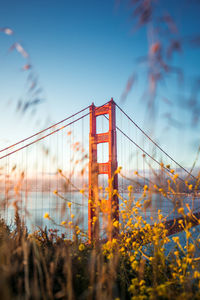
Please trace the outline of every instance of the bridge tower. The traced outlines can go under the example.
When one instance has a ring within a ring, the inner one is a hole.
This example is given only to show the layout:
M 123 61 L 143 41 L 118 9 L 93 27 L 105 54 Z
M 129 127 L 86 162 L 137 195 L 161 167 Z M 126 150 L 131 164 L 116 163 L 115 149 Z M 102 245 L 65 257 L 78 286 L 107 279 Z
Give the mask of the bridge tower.
M 117 195 L 112 192 L 118 189 L 118 174 L 115 172 L 117 168 L 117 158 L 116 123 L 115 103 L 111 97 L 111 100 L 106 104 L 100 107 L 96 107 L 93 103 L 90 107 L 90 124 L 89 147 L 89 190 L 88 213 L 88 228 L 89 242 L 99 240 L 99 210 L 98 183 L 98 174 L 107 174 L 108 176 L 109 188 L 110 186 L 109 198 L 107 201 L 107 205 L 108 211 L 107 215 L 108 227 L 108 238 L 112 239 L 113 236 L 117 234 L 116 228 L 114 229 L 112 225 L 114 220 L 119 221 L 119 206 L 118 199 Z M 108 143 L 109 153 L 109 158 L 108 162 L 104 163 L 98 163 L 97 158 L 97 143 Z M 101 115 L 108 115 L 109 121 L 109 128 L 108 132 L 96 134 L 96 118 Z

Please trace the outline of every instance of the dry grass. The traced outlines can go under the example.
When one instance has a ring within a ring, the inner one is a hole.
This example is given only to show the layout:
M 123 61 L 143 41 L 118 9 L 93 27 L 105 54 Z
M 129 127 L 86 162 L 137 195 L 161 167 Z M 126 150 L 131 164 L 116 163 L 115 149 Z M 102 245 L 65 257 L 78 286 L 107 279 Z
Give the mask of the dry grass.
M 173 197 L 176 201 L 176 187 L 178 188 L 178 176 L 172 171 L 167 184 L 144 186 L 142 196 L 138 199 L 135 195 L 133 185 L 128 186 L 128 197 L 124 198 L 116 191 L 112 191 L 121 199 L 120 222 L 113 220 L 112 229 L 119 228 L 119 235 L 111 240 L 92 244 L 87 243 L 87 235 L 81 231 L 76 221 L 70 221 L 70 229 L 74 232 L 72 240 L 67 240 L 64 234 L 60 235 L 56 230 L 41 229 L 28 235 L 25 225 L 21 221 L 16 203 L 15 224 L 11 229 L 1 219 L 0 228 L 0 270 L 1 274 L 0 287 L 0 296 L 4 299 L 126 299 L 200 299 L 200 289 L 199 255 L 200 239 L 196 236 L 194 240 L 192 233 L 192 218 L 195 218 L 189 206 L 183 207 L 179 200 L 179 206 L 175 207 L 182 218 L 178 221 L 185 235 L 185 243 L 181 242 L 177 235 L 169 239 L 165 223 L 166 219 L 159 210 L 156 218 L 149 223 L 141 216 L 141 211 L 146 209 L 147 201 L 151 201 L 152 194 L 157 192 L 166 197 Z M 67 232 L 69 226 L 67 219 L 61 223 Z M 198 192 L 187 181 L 185 185 L 189 192 L 193 189 Z M 103 211 L 106 207 L 102 204 L 105 199 L 99 202 L 99 210 Z M 174 243 L 170 251 L 166 250 L 170 244 Z M 47 213 L 44 217 L 51 218 Z M 116 172 L 121 173 L 121 169 Z

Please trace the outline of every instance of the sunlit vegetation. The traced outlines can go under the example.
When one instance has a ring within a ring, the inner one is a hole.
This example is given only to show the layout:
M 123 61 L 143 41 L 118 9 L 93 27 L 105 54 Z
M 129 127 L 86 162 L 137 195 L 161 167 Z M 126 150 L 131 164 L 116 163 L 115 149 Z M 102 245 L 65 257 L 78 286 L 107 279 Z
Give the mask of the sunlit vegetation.
M 200 174 L 196 178 L 184 177 L 168 164 L 160 163 L 159 169 L 155 170 L 149 166 L 143 151 L 143 159 L 153 175 L 147 181 L 139 170 L 135 170 L 132 178 L 128 178 L 119 166 L 114 175 L 119 175 L 119 190 L 112 189 L 113 178 L 107 183 L 107 187 L 100 186 L 95 199 L 88 199 L 88 191 L 91 187 L 85 185 L 83 176 L 87 175 L 88 155 L 80 143 L 73 140 L 71 129 L 66 133 L 69 139 L 67 143 L 73 143 L 70 153 L 70 175 L 67 177 L 65 170 L 58 169 L 50 182 L 49 177 L 59 157 L 59 153 L 55 153 L 43 145 L 42 153 L 49 159 L 46 164 L 51 166 L 46 177 L 28 180 L 27 171 L 15 164 L 9 173 L 9 167 L 1 167 L 1 175 L 0 187 L 2 198 L 2 207 L 14 205 L 15 217 L 12 224 L 7 224 L 6 220 L 0 218 L 0 299 L 80 299 L 115 300 L 130 299 L 134 300 L 153 299 L 200 299 L 200 234 L 198 233 L 200 224 L 200 213 L 194 210 L 193 203 L 199 196 Z M 156 11 L 156 1 L 131 0 L 129 10 L 133 24 L 133 30 L 147 28 L 149 43 L 146 55 L 138 58 L 136 71 L 129 78 L 121 97 L 121 102 L 126 101 L 133 87 L 141 80 L 149 82 L 145 87 L 145 103 L 149 113 L 157 112 L 157 98 L 165 102 L 167 109 L 164 116 L 170 125 L 179 128 L 180 124 L 172 114 L 172 99 L 166 99 L 164 90 L 160 92 L 163 82 L 174 76 L 182 91 L 188 79 L 182 66 L 174 65 L 173 55 L 180 55 L 184 45 L 188 47 L 199 47 L 199 34 L 182 36 L 172 16 L 166 10 Z M 59 224 L 49 211 L 45 212 L 43 218 L 50 223 L 50 227 L 37 226 L 37 230 L 30 232 L 22 216 L 22 193 L 26 194 L 27 203 L 31 192 L 40 188 L 64 203 L 59 212 L 63 218 Z M 14 40 L 8 52 L 17 51 L 24 60 L 21 70 L 27 73 L 27 94 L 16 102 L 16 112 L 24 114 L 30 111 L 35 115 L 35 107 L 44 101 L 43 90 L 39 82 L 28 53 L 20 43 Z M 98 225 L 100 238 L 89 239 L 87 230 L 81 220 L 76 218 L 73 208 L 74 200 L 65 195 L 69 192 L 78 192 L 97 212 L 92 221 L 92 227 Z M 199 75 L 191 79 L 195 87 L 188 90 L 188 96 L 181 97 L 181 102 L 176 100 L 178 109 L 183 112 L 186 108 L 192 126 L 199 126 L 199 109 L 198 100 L 200 84 Z M 156 194 L 162 201 L 168 201 L 174 209 L 167 212 L 154 208 L 153 212 L 149 209 Z M 119 201 L 119 219 L 111 217 L 113 212 L 108 209 L 108 198 L 117 197 Z M 15 32 L 9 27 L 2 27 L 0 31 L 9 36 Z M 84 183 L 80 189 L 71 179 L 76 176 Z M 125 180 L 125 194 L 120 185 L 120 177 Z M 190 173 L 195 169 L 199 155 L 199 149 Z M 41 162 L 41 177 L 44 173 L 46 165 Z M 52 132 L 58 130 L 56 126 L 49 127 Z M 122 7 L 126 0 L 116 2 Z M 146 65 L 145 72 L 141 68 L 142 64 Z M 176 221 L 173 220 L 176 213 Z M 191 201 L 187 202 L 189 196 Z
M 200 258 L 199 254 L 200 240 L 197 229 L 192 226 L 200 223 L 189 204 L 183 204 L 177 191 L 179 184 L 178 175 L 172 169 L 167 184 L 144 185 L 142 194 L 140 198 L 136 197 L 134 183 L 128 186 L 126 196 L 122 196 L 117 190 L 110 190 L 111 181 L 103 194 L 101 186 L 99 193 L 99 201 L 93 206 L 98 206 L 99 212 L 103 214 L 103 221 L 108 220 L 109 213 L 106 202 L 110 193 L 117 194 L 120 201 L 120 215 L 119 220 L 112 220 L 112 229 L 115 234 L 112 239 L 106 239 L 107 232 L 110 227 L 109 222 L 104 222 L 103 232 L 104 239 L 89 241 L 87 232 L 82 230 L 72 213 L 69 220 L 63 220 L 56 229 L 38 228 L 36 232 L 29 233 L 20 218 L 17 203 L 15 207 L 15 223 L 9 227 L 1 219 L 0 228 L 0 268 L 1 272 L 0 293 L 4 299 L 134 299 L 200 299 Z M 142 217 L 141 212 L 144 212 L 150 203 L 155 192 L 174 201 L 174 209 L 179 215 L 177 227 L 183 231 L 181 237 L 177 235 L 169 236 L 169 227 L 167 227 L 167 216 L 163 216 L 160 210 L 148 219 Z M 186 181 L 185 186 L 188 192 L 197 193 L 198 189 L 198 181 L 194 187 Z M 66 234 L 69 230 L 72 234 L 70 240 L 65 233 L 59 233 L 59 227 L 65 228 Z M 47 211 L 43 216 L 51 222 L 55 222 Z M 71 210 L 71 204 L 69 200 L 65 209 Z M 120 175 L 123 169 L 119 168 L 115 172 Z M 80 189 L 80 194 L 84 195 L 85 191 Z M 53 192 L 60 198 L 58 191 Z M 99 219 L 94 217 L 93 224 Z

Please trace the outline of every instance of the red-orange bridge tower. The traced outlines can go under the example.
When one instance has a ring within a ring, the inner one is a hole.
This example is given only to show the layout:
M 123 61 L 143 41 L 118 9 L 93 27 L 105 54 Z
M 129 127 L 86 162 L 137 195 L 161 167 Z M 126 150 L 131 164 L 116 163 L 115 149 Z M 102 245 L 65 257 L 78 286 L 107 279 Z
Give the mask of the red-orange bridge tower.
M 107 210 L 108 212 L 106 218 L 107 218 L 108 238 L 110 239 L 117 234 L 116 227 L 114 231 L 112 223 L 113 224 L 114 220 L 119 221 L 119 206 L 117 194 L 112 191 L 118 190 L 118 175 L 115 171 L 117 170 L 117 151 L 116 128 L 116 120 L 115 103 L 112 98 L 108 103 L 104 105 L 99 107 L 95 107 L 94 102 L 90 107 L 90 125 L 89 148 L 89 190 L 88 213 L 88 233 L 90 242 L 99 239 L 99 199 L 98 176 L 100 174 L 108 174 L 109 190 L 109 197 L 107 201 Z M 98 163 L 97 158 L 97 144 L 101 143 L 108 143 L 109 153 L 109 158 L 108 162 L 104 163 Z M 102 133 L 97 134 L 96 129 L 96 118 L 101 115 L 108 115 L 109 123 L 109 128 L 108 132 Z

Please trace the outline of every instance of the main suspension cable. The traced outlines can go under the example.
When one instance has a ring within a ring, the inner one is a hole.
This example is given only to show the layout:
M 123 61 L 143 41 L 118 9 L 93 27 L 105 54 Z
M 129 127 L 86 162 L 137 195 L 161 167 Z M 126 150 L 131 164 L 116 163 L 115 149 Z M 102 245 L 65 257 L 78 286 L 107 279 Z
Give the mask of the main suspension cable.
M 34 134 L 24 139 L 17 142 L 16 143 L 5 148 L 0 150 L 0 152 L 2 152 L 16 146 L 17 145 L 26 141 L 46 131 L 66 121 L 75 116 L 88 109 L 91 106 L 88 106 L 86 107 L 74 114 L 54 124 Z
M 135 142 L 125 133 L 117 126 L 116 125 L 116 129 L 120 132 L 131 142 L 144 153 L 155 162 L 160 166 L 159 160 L 158 162 L 153 156 L 152 156 L 147 152 L 140 146 Z M 170 172 L 170 170 L 164 166 L 163 167 L 169 174 Z M 184 179 L 180 178 L 182 177 L 177 177 L 182 181 L 185 182 Z M 109 120 L 105 115 L 103 116 L 108 120 Z
M 37 139 L 21 147 L 6 154 L 0 157 L 0 160 L 13 154 L 25 148 L 30 146 L 30 145 L 34 144 L 39 141 L 44 139 L 49 136 L 54 134 L 67 127 L 82 119 L 87 116 L 91 114 L 90 110 L 89 112 L 76 119 L 65 125 Z M 79 113 L 82 112 L 90 107 L 89 105 L 87 108 L 85 108 L 77 113 L 65 119 L 66 120 L 73 117 Z M 100 109 L 103 105 L 104 106 L 109 103 L 109 101 L 104 104 L 100 106 L 96 107 L 96 110 Z M 47 130 L 56 126 L 56 123 L 48 128 L 44 129 L 43 132 Z M 25 140 L 27 140 L 36 135 L 40 133 L 36 133 L 36 134 L 31 136 L 31 137 L 26 138 Z M 16 143 L 15 145 L 22 143 L 24 140 Z M 12 145 L 6 148 L 4 149 L 8 149 L 14 146 Z M 63 122 L 65 121 L 61 121 L 59 123 Z M 1 153 L 3 150 L 0 151 Z
M 141 147 L 136 143 L 126 134 L 118 127 L 116 125 L 117 130 L 119 131 L 130 141 L 144 153 L 155 162 L 160 166 L 159 160 L 158 162 L 153 156 L 152 156 Z M 169 174 L 170 172 L 170 170 L 164 166 L 163 167 Z M 184 179 L 183 179 L 180 177 L 177 178 L 179 179 L 184 182 L 185 182 Z
M 186 169 L 182 166 L 175 160 L 166 152 L 153 140 L 150 136 L 135 123 L 130 116 L 128 116 L 120 106 L 115 102 L 115 104 L 122 113 L 124 113 L 125 116 L 140 130 L 154 145 L 158 148 L 169 158 L 182 169 L 189 175 L 195 179 L 196 180 L 198 179 L 193 175 Z
M 56 130 L 49 133 L 44 136 L 41 137 L 21 147 L 11 152 L 10 152 L 7 154 L 0 157 L 0 160 L 23 149 L 33 144 L 34 144 L 39 141 L 44 139 L 49 136 L 54 134 L 55 133 L 56 133 L 72 124 L 80 120 L 90 114 L 90 112 L 89 112 L 84 115 L 69 123 L 57 129 Z

